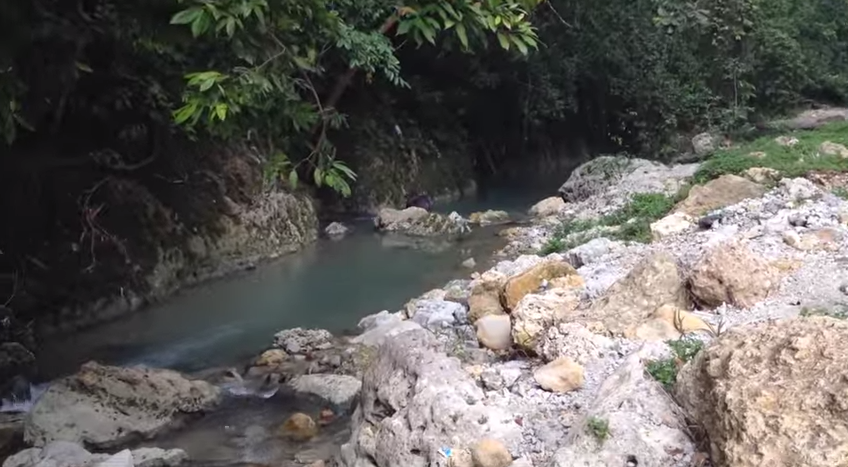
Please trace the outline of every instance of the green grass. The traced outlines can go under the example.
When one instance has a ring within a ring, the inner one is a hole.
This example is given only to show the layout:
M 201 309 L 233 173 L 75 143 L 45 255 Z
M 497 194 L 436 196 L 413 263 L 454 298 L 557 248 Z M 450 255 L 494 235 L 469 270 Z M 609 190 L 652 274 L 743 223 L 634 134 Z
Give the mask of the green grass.
M 848 188 L 838 187 L 833 190 L 833 194 L 843 199 L 848 200 Z
M 675 356 L 667 359 L 650 361 L 646 366 L 646 370 L 653 378 L 659 382 L 669 391 L 671 391 L 676 380 L 680 361 L 685 364 L 694 358 L 703 348 L 703 342 L 694 338 L 684 337 L 677 340 L 667 342 Z
M 804 317 L 817 316 L 824 316 L 843 320 L 848 318 L 848 305 L 842 304 L 832 307 L 834 308 L 816 307 L 803 307 L 800 312 L 800 316 Z
M 601 443 L 602 443 L 609 438 L 609 425 L 608 420 L 593 416 L 588 419 L 587 426 L 590 433 Z
M 720 151 L 703 163 L 693 178 L 694 183 L 701 184 L 725 174 L 739 174 L 752 167 L 765 167 L 777 170 L 785 177 L 799 177 L 812 170 L 821 170 L 848 171 L 848 160 L 835 156 L 818 155 L 818 147 L 825 141 L 848 145 L 848 123 L 840 122 L 827 125 L 815 130 L 788 133 L 784 135 L 797 138 L 800 142 L 792 147 L 781 146 L 775 141 L 776 136 L 772 135 L 754 140 L 735 147 Z M 750 157 L 752 152 L 763 152 L 767 155 L 762 158 Z

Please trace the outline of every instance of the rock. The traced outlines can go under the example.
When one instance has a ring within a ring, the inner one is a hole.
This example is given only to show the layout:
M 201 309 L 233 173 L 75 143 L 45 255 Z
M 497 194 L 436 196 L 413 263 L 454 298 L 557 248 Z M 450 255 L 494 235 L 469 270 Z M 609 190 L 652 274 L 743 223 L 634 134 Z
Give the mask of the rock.
M 325 234 L 329 237 L 334 238 L 339 238 L 344 236 L 348 233 L 350 229 L 342 223 L 336 222 L 331 222 L 324 230 Z
M 631 334 L 633 329 L 653 316 L 654 311 L 665 305 L 670 305 L 680 309 L 688 309 L 687 290 L 675 259 L 666 253 L 662 252 L 648 257 L 640 263 L 626 276 L 611 286 L 607 292 L 590 307 L 585 319 L 590 322 L 601 321 L 604 329 L 616 335 Z
M 653 240 L 657 241 L 668 236 L 687 231 L 694 225 L 694 218 L 682 212 L 678 212 L 669 215 L 655 222 L 650 224 L 650 228 Z
M 330 332 L 322 329 L 304 329 L 299 327 L 278 332 L 274 337 L 274 346 L 282 349 L 291 354 L 306 354 L 321 350 L 325 350 L 332 347 L 332 342 L 333 337 Z
M 599 193 L 617 182 L 632 170 L 646 165 L 646 161 L 615 156 L 601 156 L 587 162 L 574 169 L 567 180 L 558 191 L 563 201 L 574 202 L 582 201 Z
M 788 147 L 792 147 L 796 146 L 800 142 L 797 138 L 793 137 L 785 136 L 780 136 L 775 139 L 775 143 L 781 146 Z
M 133 455 L 131 451 L 126 449 L 111 456 L 104 461 L 97 464 L 97 467 L 134 467 L 134 462 Z
M 702 331 L 714 333 L 714 329 L 700 318 L 689 312 L 675 308 L 673 305 L 664 305 L 656 310 L 647 321 L 641 324 L 633 331 L 627 334 L 643 341 L 667 341 L 681 338 L 683 335 L 695 332 Z
M 718 138 L 710 133 L 702 133 L 695 136 L 692 140 L 692 146 L 695 153 L 698 157 L 705 157 L 713 154 L 717 148 L 718 142 Z
M 203 381 L 190 381 L 175 371 L 141 368 L 125 368 L 104 366 L 91 362 L 84 365 L 78 374 L 54 382 L 35 404 L 26 421 L 25 428 L 25 441 L 38 447 L 55 440 L 71 441 L 98 449 L 106 449 L 140 437 L 149 437 L 166 429 L 177 422 L 186 414 L 198 413 L 212 408 L 219 400 L 219 389 Z
M 583 367 L 575 362 L 570 357 L 561 357 L 535 370 L 533 375 L 536 382 L 544 389 L 552 392 L 561 393 L 569 392 L 583 387 L 585 380 Z
M 503 314 L 498 315 L 486 315 L 479 319 L 474 323 L 476 330 L 476 336 L 479 342 L 485 347 L 492 350 L 507 350 L 512 346 L 511 323 L 510 316 Z
M 396 324 L 403 320 L 403 317 L 401 313 L 390 313 L 387 309 L 372 315 L 370 315 L 365 317 L 360 320 L 357 326 L 359 329 L 365 332 L 386 324 Z
M 188 459 L 186 452 L 181 449 L 174 449 L 166 450 L 159 448 L 140 448 L 132 451 L 132 456 L 135 467 L 176 467 L 180 465 Z
M 469 305 L 469 300 L 471 293 L 471 281 L 467 280 L 453 280 L 444 286 L 445 293 L 444 300 L 456 302 L 468 307 Z
M 756 159 L 762 159 L 766 157 L 767 157 L 767 153 L 762 151 L 756 151 L 748 153 L 748 157 Z
M 6 413 L 0 412 L 0 459 L 2 459 L 18 450 L 23 444 L 23 436 L 24 414 L 12 413 Z
M 782 179 L 780 182 L 780 187 L 783 192 L 787 194 L 790 199 L 794 201 L 801 201 L 813 198 L 821 194 L 821 190 L 816 187 L 812 182 L 804 178 L 794 178 L 792 179 Z
M 446 464 L 439 450 L 447 446 L 455 452 L 472 448 L 480 439 L 489 438 L 500 440 L 508 450 L 517 449 L 522 439 L 522 428 L 515 422 L 513 413 L 499 406 L 483 404 L 485 393 L 463 369 L 459 361 L 444 354 L 441 350 L 444 346 L 428 331 L 415 331 L 387 341 L 380 349 L 376 360 L 364 375 L 361 401 L 353 417 L 350 442 L 342 446 L 341 465 L 347 467 L 374 465 L 382 467 L 420 467 Z
M 848 149 L 845 145 L 831 142 L 829 141 L 824 141 L 819 147 L 819 152 L 824 155 L 837 156 L 843 159 L 848 158 Z
M 378 347 L 384 343 L 386 339 L 408 332 L 423 329 L 418 323 L 411 321 L 401 321 L 397 322 L 391 322 L 380 325 L 352 339 L 351 343 L 364 345 L 371 347 Z
M 824 228 L 810 232 L 799 234 L 797 232 L 789 230 L 783 233 L 783 239 L 786 244 L 802 251 L 822 250 L 835 252 L 840 249 L 840 242 L 844 235 L 838 230 L 831 228 Z
M 558 261 L 546 261 L 539 264 L 520 274 L 509 279 L 504 286 L 503 293 L 503 302 L 507 310 L 513 310 L 518 304 L 521 299 L 528 294 L 537 292 L 546 281 L 551 281 L 558 278 L 567 278 L 568 282 L 575 288 L 584 286 L 582 279 L 571 265 L 564 261 Z
M 828 123 L 848 120 L 848 109 L 840 108 L 825 108 L 821 109 L 812 109 L 802 112 L 794 118 L 788 120 L 784 120 L 773 122 L 777 126 L 781 126 L 797 130 L 808 130 L 818 128 Z
M 549 197 L 537 203 L 530 208 L 529 213 L 531 216 L 538 217 L 545 217 L 555 215 L 564 209 L 566 205 L 562 198 L 557 196 L 558 197 Z
M 765 299 L 778 284 L 778 272 L 770 263 L 754 255 L 746 245 L 738 241 L 730 241 L 713 248 L 705 253 L 693 268 L 689 282 L 692 294 L 705 306 L 715 307 L 725 303 L 744 308 L 748 308 Z
M 497 281 L 491 281 L 481 280 L 472 288 L 468 301 L 469 312 L 468 313 L 468 319 L 470 323 L 474 323 L 481 318 L 488 315 L 499 315 L 505 313 L 501 303 L 500 294 L 502 283 Z
M 507 222 L 509 221 L 509 214 L 504 211 L 488 210 L 484 212 L 478 212 L 472 213 L 469 217 L 468 222 L 472 224 L 483 225 L 481 226 Z
M 573 248 L 565 253 L 565 257 L 570 264 L 575 268 L 580 268 L 586 265 L 594 263 L 604 256 L 613 252 L 618 251 L 624 248 L 624 244 L 620 242 L 611 240 L 607 238 L 602 237 L 593 239 L 586 243 Z
M 761 184 L 772 183 L 779 181 L 781 177 L 780 172 L 774 169 L 765 167 L 753 167 L 746 170 L 743 174 L 745 177 L 755 183 Z
M 289 417 L 279 429 L 278 434 L 282 437 L 300 442 L 307 441 L 313 438 L 317 435 L 318 429 L 317 425 L 314 420 L 310 416 L 303 413 L 295 413 Z
M 285 351 L 281 349 L 272 349 L 264 352 L 259 356 L 254 364 L 256 366 L 268 366 L 275 367 L 280 365 L 287 361 L 289 357 Z
M 822 317 L 808 317 L 750 325 L 731 330 L 698 355 L 680 371 L 675 389 L 677 398 L 693 419 L 701 425 L 710 439 L 714 466 L 750 467 L 772 465 L 819 467 L 843 465 L 848 454 L 848 424 L 842 408 L 848 406 L 848 348 L 839 344 L 848 340 L 848 325 L 845 321 Z
M 665 391 L 662 386 L 646 373 L 644 366 L 647 361 L 667 357 L 670 352 L 665 344 L 651 343 L 627 357 L 614 373 L 603 382 L 584 417 L 573 426 L 565 440 L 566 446 L 556 452 L 549 467 L 607 467 L 611 466 L 668 467 L 686 467 L 697 465 L 690 461 L 696 449 L 688 434 L 688 427 L 683 412 Z M 591 420 L 602 420 L 608 424 L 608 438 L 601 442 L 589 427 Z
M 447 327 L 450 327 L 457 323 L 457 317 L 462 318 L 467 314 L 464 306 L 458 303 L 444 300 L 418 300 L 415 304 L 415 310 L 411 319 L 423 327 L 432 330 L 436 330 Z
M 562 320 L 564 316 L 577 308 L 579 301 L 577 294 L 567 294 L 563 296 L 552 294 L 539 295 L 529 294 L 521 300 L 511 314 L 513 319 L 512 332 L 513 342 L 519 347 L 531 350 L 535 348 L 538 340 L 546 330 Z
M 3 467 L 78 467 L 92 464 L 92 455 L 88 451 L 78 444 L 66 441 L 53 441 L 40 448 L 39 447 L 27 449 L 16 454 L 10 457 L 3 463 Z
M 513 460 L 512 456 L 507 448 L 499 441 L 487 438 L 480 441 L 472 448 L 471 453 L 472 461 L 474 467 L 508 467 L 512 464 Z
M 724 175 L 711 181 L 702 186 L 696 186 L 691 189 L 688 196 L 676 206 L 675 212 L 683 213 L 693 216 L 701 216 L 714 210 L 738 203 L 746 199 L 761 197 L 766 191 L 765 187 L 735 175 Z
M 295 391 L 303 393 L 315 395 L 334 405 L 347 411 L 351 408 L 361 389 L 361 381 L 351 376 L 335 374 L 310 374 L 296 377 L 288 383 Z
M 544 361 L 550 362 L 562 357 L 568 357 L 582 365 L 587 365 L 594 361 L 614 352 L 614 342 L 607 337 L 591 332 L 583 324 L 575 323 L 560 323 L 547 329 L 543 337 L 537 340 L 537 344 L 534 350 Z
M 380 209 L 374 221 L 377 228 L 388 231 L 401 229 L 402 225 L 412 223 L 424 218 L 429 214 L 428 211 L 422 208 L 413 206 L 402 210 L 387 208 Z
M 470 269 L 472 269 L 476 267 L 476 261 L 472 258 L 468 258 L 461 263 L 463 267 Z

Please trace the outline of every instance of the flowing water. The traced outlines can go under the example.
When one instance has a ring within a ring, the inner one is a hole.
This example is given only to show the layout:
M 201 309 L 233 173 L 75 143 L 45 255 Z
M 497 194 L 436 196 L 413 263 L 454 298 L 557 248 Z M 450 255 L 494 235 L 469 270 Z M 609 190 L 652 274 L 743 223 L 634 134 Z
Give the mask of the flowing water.
M 40 369 L 51 378 L 75 371 L 80 363 L 92 359 L 111 364 L 165 367 L 189 372 L 238 363 L 270 346 L 275 332 L 292 327 L 317 327 L 340 333 L 353 329 L 363 316 L 384 310 L 398 311 L 407 300 L 456 278 L 467 277 L 471 271 L 460 264 L 468 257 L 476 258 L 478 271 L 487 268 L 492 251 L 505 243 L 497 234 L 501 227 L 478 228 L 467 238 L 459 243 L 375 234 L 370 219 L 353 222 L 354 232 L 340 241 L 321 240 L 303 250 L 244 273 L 191 288 L 166 301 L 119 320 L 48 343 L 41 353 Z M 294 410 L 317 415 L 320 403 L 281 392 L 270 396 L 228 397 L 221 408 L 184 428 L 152 441 L 152 445 L 184 448 L 197 466 L 268 465 L 297 465 L 296 459 L 320 458 L 324 449 L 340 445 L 349 435 L 346 418 L 322 429 L 320 437 L 304 445 L 282 442 L 274 431 Z M 531 203 L 545 195 L 538 188 L 490 192 L 486 199 L 471 198 L 435 207 L 436 211 L 464 214 L 487 209 L 506 209 L 514 219 L 521 219 Z

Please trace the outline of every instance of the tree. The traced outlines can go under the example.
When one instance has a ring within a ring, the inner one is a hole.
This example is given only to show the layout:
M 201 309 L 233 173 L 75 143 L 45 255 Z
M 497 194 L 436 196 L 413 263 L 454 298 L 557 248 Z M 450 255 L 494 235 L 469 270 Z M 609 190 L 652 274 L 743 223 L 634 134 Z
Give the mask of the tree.
M 210 69 L 186 74 L 187 86 L 181 107 L 174 112 L 175 121 L 190 129 L 202 126 L 211 133 L 228 136 L 239 134 L 262 135 L 271 154 L 270 173 L 273 177 L 284 176 L 292 186 L 298 184 L 298 167 L 305 166 L 317 186 L 326 185 L 348 197 L 351 191 L 349 183 L 356 176 L 344 162 L 336 158 L 326 131 L 345 124 L 344 116 L 336 109 L 339 100 L 358 72 L 364 73 L 369 81 L 377 74 L 396 86 L 408 86 L 401 73 L 396 47 L 403 47 L 407 40 L 418 46 L 427 45 L 472 52 L 488 46 L 490 37 L 494 37 L 498 46 L 525 55 L 538 47 L 538 37 L 530 22 L 530 11 L 540 0 L 436 0 L 400 3 L 384 0 L 326 2 L 322 0 L 289 1 L 281 0 L 192 0 L 189 7 L 174 15 L 171 23 L 188 25 L 194 38 L 210 42 L 217 52 L 208 63 Z M 324 93 L 315 82 L 333 73 L 339 74 L 337 80 Z M 298 152 L 307 155 L 297 158 L 289 155 Z M 396 46 L 393 39 L 404 41 Z

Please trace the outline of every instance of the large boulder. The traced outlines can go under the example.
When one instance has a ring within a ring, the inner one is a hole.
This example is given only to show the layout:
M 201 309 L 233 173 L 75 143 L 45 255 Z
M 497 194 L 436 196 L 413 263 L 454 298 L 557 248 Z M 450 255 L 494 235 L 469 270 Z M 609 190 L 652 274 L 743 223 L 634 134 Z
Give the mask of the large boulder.
M 683 213 L 692 216 L 701 216 L 714 210 L 738 203 L 748 198 L 759 198 L 767 191 L 765 187 L 744 178 L 734 175 L 724 175 L 701 186 L 696 186 L 691 189 L 688 196 L 675 207 L 675 212 Z
M 562 185 L 558 191 L 564 201 L 575 202 L 584 200 L 601 192 L 621 179 L 628 173 L 637 168 L 651 163 L 641 159 L 631 159 L 615 156 L 601 156 L 583 164 L 574 169 L 566 182 Z
M 456 359 L 450 358 L 440 351 L 441 343 L 428 331 L 413 331 L 396 338 L 387 340 L 380 349 L 376 360 L 364 376 L 361 400 L 352 420 L 353 431 L 350 442 L 342 446 L 341 465 L 347 467 L 377 466 L 382 467 L 423 467 L 431 465 L 445 465 L 440 449 L 448 446 L 455 452 L 472 449 L 477 443 L 486 438 L 496 439 L 514 453 L 521 442 L 521 427 L 516 423 L 512 414 L 496 406 L 483 405 L 485 394 Z
M 678 375 L 675 391 L 678 400 L 694 420 L 702 426 L 709 438 L 713 463 L 718 467 L 792 466 L 825 467 L 844 465 L 848 456 L 848 418 L 844 415 L 848 403 L 848 347 L 842 345 L 848 338 L 848 323 L 830 318 L 812 317 L 751 325 L 732 330 L 696 356 Z
M 498 315 L 487 315 L 477 320 L 474 324 L 478 341 L 482 346 L 491 350 L 502 351 L 511 348 L 513 342 L 511 331 L 511 320 L 509 316 L 504 314 Z
M 634 337 L 639 326 L 655 318 L 654 314 L 656 310 L 664 306 L 672 306 L 685 311 L 688 307 L 688 297 L 686 286 L 676 260 L 667 253 L 661 252 L 648 257 L 640 263 L 626 276 L 611 286 L 604 295 L 595 302 L 585 315 L 585 321 L 600 322 L 602 329 L 616 335 Z
M 26 442 L 39 447 L 56 440 L 75 442 L 96 449 L 107 449 L 134 439 L 152 437 L 177 423 L 186 414 L 200 413 L 213 407 L 219 400 L 219 389 L 203 381 L 191 381 L 175 371 L 155 369 L 110 367 L 91 362 L 84 365 L 77 374 L 54 382 L 35 404 L 25 422 L 24 437 Z
M 644 366 L 648 360 L 667 356 L 670 352 L 664 344 L 649 344 L 627 358 L 621 365 L 601 386 L 583 418 L 571 428 L 564 447 L 556 452 L 550 467 L 599 467 L 622 466 L 657 467 L 691 467 L 695 447 L 687 434 L 688 428 L 683 412 L 665 391 L 661 385 L 646 373 Z
M 501 303 L 500 294 L 503 283 L 496 280 L 480 280 L 472 287 L 468 302 L 468 319 L 472 324 L 483 317 L 490 315 L 501 315 L 505 313 Z
M 729 241 L 718 245 L 705 253 L 695 265 L 691 273 L 690 282 L 691 291 L 695 298 L 704 305 L 714 307 L 725 303 L 744 308 L 750 308 L 758 302 L 764 300 L 779 283 L 779 272 L 771 263 L 755 255 L 744 243 L 737 241 Z
M 583 282 L 575 269 L 565 261 L 554 260 L 540 263 L 521 273 L 510 278 L 503 287 L 503 302 L 507 310 L 514 310 L 518 304 L 526 295 L 538 292 L 542 286 L 556 279 L 563 278 L 562 285 L 582 288 Z
M 387 208 L 380 209 L 374 220 L 375 226 L 380 229 L 390 231 L 399 229 L 405 224 L 411 224 L 427 216 L 429 211 L 422 208 L 413 206 L 402 210 Z
M 604 237 L 600 237 L 591 240 L 570 250 L 565 253 L 565 257 L 570 264 L 577 269 L 589 264 L 595 263 L 606 255 L 622 250 L 626 247 L 622 242 L 614 241 Z
M 310 374 L 298 376 L 291 381 L 288 384 L 297 392 L 314 395 L 339 408 L 345 411 L 350 410 L 361 389 L 361 381 L 353 376 L 334 374 Z
M 411 319 L 423 327 L 434 331 L 451 326 L 465 321 L 467 312 L 464 306 L 455 302 L 443 300 L 417 300 L 414 305 L 414 312 Z
M 410 207 L 403 210 L 388 208 L 381 209 L 375 218 L 374 222 L 377 229 L 386 232 L 396 232 L 411 236 L 424 237 L 443 235 L 461 234 L 468 230 L 467 222 L 455 213 L 447 216 L 437 213 L 430 212 L 418 207 Z
M 558 214 L 561 211 L 566 207 L 566 204 L 561 197 L 550 197 L 538 202 L 529 209 L 529 215 L 536 217 L 546 217 Z
M 719 142 L 717 137 L 710 133 L 701 133 L 692 138 L 692 145 L 695 155 L 701 158 L 711 155 L 716 151 Z

